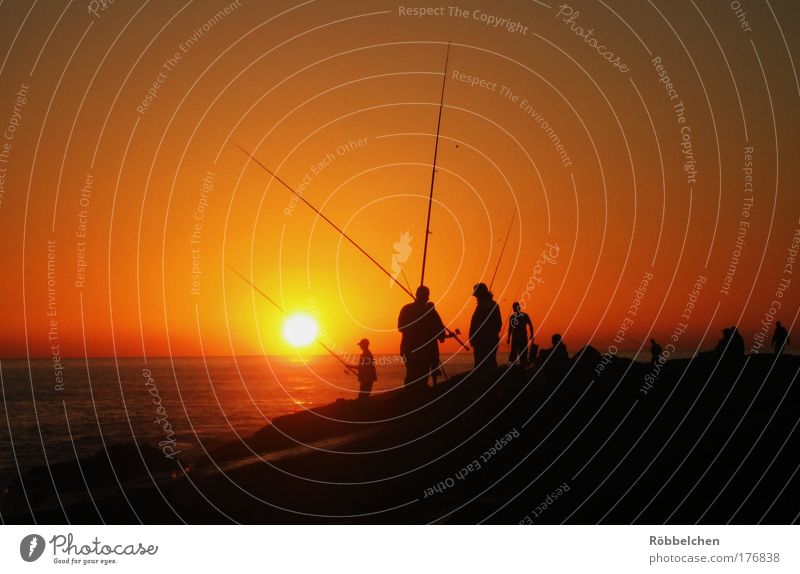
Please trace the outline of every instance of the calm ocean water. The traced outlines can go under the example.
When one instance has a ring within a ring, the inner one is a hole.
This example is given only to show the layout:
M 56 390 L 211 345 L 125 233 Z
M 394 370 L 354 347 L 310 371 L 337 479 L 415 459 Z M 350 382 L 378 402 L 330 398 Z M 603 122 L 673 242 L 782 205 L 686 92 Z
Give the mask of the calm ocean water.
M 63 360 L 64 389 L 57 391 L 52 362 L 45 360 L 5 360 L 1 362 L 3 408 L 0 412 L 0 489 L 19 474 L 36 466 L 93 455 L 107 445 L 136 442 L 154 445 L 171 437 L 187 459 L 195 458 L 217 445 L 252 433 L 277 416 L 330 403 L 341 397 L 351 399 L 357 396 L 358 383 L 352 374 L 345 374 L 341 365 L 332 357 L 315 357 L 307 362 L 289 357 L 215 357 L 211 358 L 160 358 L 144 360 L 140 358 L 90 359 L 88 364 L 82 359 Z M 378 379 L 372 392 L 384 392 L 402 385 L 404 366 L 393 357 L 376 356 Z M 471 354 L 442 356 L 448 373 L 454 374 L 471 368 Z M 167 437 L 164 424 L 175 433 Z
M 191 460 L 222 443 L 246 436 L 263 427 L 274 417 L 331 403 L 338 398 L 352 399 L 357 396 L 358 383 L 332 356 L 317 356 L 305 362 L 297 357 L 258 357 L 156 358 L 144 362 L 142 358 L 89 359 L 68 359 L 63 361 L 63 390 L 58 390 L 51 360 L 5 360 L 0 363 L 0 399 L 4 408 L 0 409 L 0 488 L 30 468 L 92 455 L 109 445 L 131 443 L 156 445 L 165 440 L 177 441 L 173 449 L 182 451 L 181 460 Z M 376 356 L 378 377 L 373 394 L 401 387 L 405 369 L 396 356 Z M 469 370 L 473 364 L 471 352 L 442 356 L 446 372 L 453 374 Z M 640 361 L 649 358 L 646 352 L 635 358 Z M 619 353 L 623 357 L 634 358 L 634 353 Z M 503 361 L 506 351 L 501 349 L 498 358 Z

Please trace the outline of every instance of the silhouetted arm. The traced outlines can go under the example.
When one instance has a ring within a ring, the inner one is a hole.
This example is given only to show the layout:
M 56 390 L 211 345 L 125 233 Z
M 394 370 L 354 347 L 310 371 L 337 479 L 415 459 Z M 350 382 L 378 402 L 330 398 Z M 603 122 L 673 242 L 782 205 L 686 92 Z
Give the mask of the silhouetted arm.
M 402 333 L 404 332 L 408 325 L 407 311 L 406 307 L 403 307 L 400 312 L 398 318 L 398 322 L 397 329 Z
M 436 323 L 437 332 L 438 332 L 437 338 L 440 343 L 444 342 L 446 338 L 446 329 L 444 324 L 438 312 L 434 309 L 433 311 L 434 315 L 434 319 Z
M 477 308 L 471 318 L 469 332 L 469 340 L 472 344 L 478 329 L 479 323 L 478 315 L 479 315 Z
M 492 323 L 492 333 L 499 334 L 502 329 L 502 318 L 499 307 L 496 302 L 492 310 L 492 317 L 491 315 Z

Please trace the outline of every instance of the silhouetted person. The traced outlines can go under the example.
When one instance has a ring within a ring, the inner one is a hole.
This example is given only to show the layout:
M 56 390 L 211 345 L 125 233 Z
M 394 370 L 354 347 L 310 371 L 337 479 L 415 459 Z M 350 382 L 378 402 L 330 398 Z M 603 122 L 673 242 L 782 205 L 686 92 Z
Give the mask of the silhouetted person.
M 445 327 L 433 303 L 429 301 L 429 289 L 421 285 L 417 290 L 414 302 L 404 306 L 401 310 L 398 319 L 398 329 L 402 334 L 400 352 L 406 367 L 406 377 L 404 383 L 407 389 L 413 388 L 421 388 L 427 386 L 428 375 L 432 377 L 434 385 L 439 373 L 439 352 L 438 343 L 445 340 Z
M 730 350 L 733 355 L 738 358 L 744 357 L 745 353 L 745 343 L 743 337 L 735 326 L 731 328 L 731 339 Z
M 783 327 L 780 321 L 777 321 L 775 327 L 772 342 L 775 355 L 780 356 L 783 352 L 785 347 L 790 344 L 789 334 L 785 327 Z
M 356 368 L 357 376 L 360 383 L 359 396 L 359 400 L 365 400 L 369 398 L 373 386 L 373 382 L 377 380 L 374 357 L 369 348 L 369 340 L 365 338 L 358 342 L 358 346 L 361 348 L 362 352 L 359 362 Z
M 742 358 L 745 353 L 745 345 L 744 340 L 736 327 L 722 328 L 723 337 L 717 344 L 714 351 L 718 356 L 724 355 L 729 358 Z
M 523 368 L 527 362 L 529 334 L 531 343 L 534 337 L 534 330 L 529 315 L 521 311 L 519 302 L 513 302 L 512 307 L 513 312 L 510 317 L 507 338 L 506 342 L 511 344 L 511 349 L 509 357 L 509 363 L 516 365 L 518 360 Z
M 651 340 L 651 345 L 650 349 L 651 355 L 651 363 L 654 364 L 658 362 L 661 357 L 663 350 L 662 348 L 653 337 Z
M 477 304 L 470 323 L 469 338 L 474 354 L 475 369 L 489 373 L 495 371 L 497 367 L 496 355 L 500 338 L 499 334 L 502 328 L 502 319 L 499 307 L 493 299 L 493 295 L 484 283 L 479 283 L 473 287 L 473 294 L 476 298 Z
M 728 348 L 731 337 L 731 328 L 723 328 L 721 331 L 723 334 L 722 338 L 718 342 L 716 346 L 715 345 L 714 353 L 718 355 L 722 355 L 726 350 Z
M 551 338 L 552 347 L 549 349 L 543 349 L 539 355 L 539 362 L 547 373 L 560 378 L 567 370 L 569 366 L 569 358 L 567 349 L 560 334 L 556 333 Z

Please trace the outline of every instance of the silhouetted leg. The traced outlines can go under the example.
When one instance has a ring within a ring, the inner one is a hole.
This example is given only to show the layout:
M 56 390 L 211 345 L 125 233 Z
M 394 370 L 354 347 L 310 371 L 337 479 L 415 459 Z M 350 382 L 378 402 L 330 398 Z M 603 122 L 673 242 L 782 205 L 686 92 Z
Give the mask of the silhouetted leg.
M 531 341 L 531 343 L 528 352 L 528 364 L 535 364 L 537 357 L 539 347 Z
M 521 367 L 525 367 L 527 360 L 527 340 L 517 340 L 515 341 L 512 337 L 512 348 L 510 360 L 512 364 L 516 365 L 518 359 Z
M 412 392 L 422 389 L 420 387 L 427 385 L 427 380 L 430 369 L 419 353 L 411 353 L 408 355 L 407 370 L 407 376 L 405 382 L 405 390 Z
M 401 353 L 402 358 L 406 372 L 404 380 L 404 387 L 408 385 L 411 381 L 412 371 L 411 358 L 409 354 L 405 353 Z
M 476 371 L 481 368 L 483 359 L 485 355 L 481 346 L 473 343 L 474 369 Z
M 372 382 L 368 381 L 361 381 L 360 383 L 359 400 L 365 400 L 369 398 L 371 391 L 372 386 Z
M 475 364 L 475 370 L 484 373 L 494 373 L 497 367 L 496 354 L 498 345 L 496 344 L 492 346 L 473 345 Z
M 496 371 L 497 367 L 497 351 L 499 346 L 499 342 L 491 346 L 487 351 L 487 359 L 486 363 L 487 370 Z

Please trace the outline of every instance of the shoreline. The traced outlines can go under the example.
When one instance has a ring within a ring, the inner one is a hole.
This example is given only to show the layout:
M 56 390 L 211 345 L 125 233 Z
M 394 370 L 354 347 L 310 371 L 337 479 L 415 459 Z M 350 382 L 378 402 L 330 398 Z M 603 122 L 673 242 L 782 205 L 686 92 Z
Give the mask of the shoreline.
M 559 378 L 546 373 L 502 368 L 489 378 L 468 371 L 417 395 L 395 390 L 365 402 L 341 399 L 326 405 L 280 417 L 243 440 L 221 444 L 185 467 L 161 465 L 156 457 L 148 460 L 161 473 L 156 481 L 138 480 L 132 468 L 129 483 L 122 480 L 127 497 L 100 489 L 90 502 L 77 496 L 65 512 L 52 503 L 34 511 L 38 521 L 62 522 L 68 514 L 72 520 L 126 523 L 132 518 L 127 500 L 147 516 L 145 522 L 169 521 L 170 511 L 157 501 L 163 494 L 191 520 L 204 523 L 229 521 L 192 492 L 197 488 L 214 493 L 215 504 L 228 504 L 237 522 L 269 523 L 320 522 L 474 522 L 493 501 L 526 493 L 532 476 L 550 476 L 556 486 L 566 482 L 569 489 L 558 507 L 535 519 L 589 523 L 597 510 L 597 501 L 585 507 L 572 492 L 588 496 L 594 488 L 624 488 L 639 475 L 636 458 L 617 460 L 645 441 L 644 453 L 662 452 L 658 468 L 664 477 L 692 470 L 683 462 L 700 453 L 732 470 L 743 461 L 728 456 L 728 441 L 741 442 L 745 453 L 764 425 L 749 419 L 773 415 L 772 430 L 797 424 L 797 415 L 783 406 L 800 400 L 800 388 L 792 383 L 800 363 L 797 357 L 750 356 L 746 359 L 702 355 L 693 360 L 677 359 L 665 362 L 660 381 L 646 397 L 636 395 L 649 365 L 616 357 L 600 377 L 591 377 L 600 353 L 588 347 L 570 360 L 569 371 Z M 110 476 L 102 457 L 94 456 L 93 465 L 80 464 L 86 479 L 82 481 L 75 464 L 49 469 L 58 483 L 93 492 Z M 518 522 L 529 516 L 526 506 L 552 490 L 548 479 L 495 515 L 500 523 Z M 719 492 L 690 474 L 670 486 L 690 495 L 698 489 L 711 500 Z M 9 505 L 6 493 L 3 513 L 10 521 L 24 523 L 32 517 L 23 504 Z M 45 469 L 38 469 L 40 502 L 55 497 Z M 610 523 L 625 523 L 638 503 L 623 506 Z M 627 459 L 616 482 L 609 486 L 607 473 Z M 668 498 L 652 504 L 651 521 L 671 502 Z M 663 443 L 663 438 L 682 430 L 692 438 Z M 518 435 L 498 449 L 495 442 L 514 430 Z M 646 489 L 666 486 L 652 481 L 634 500 L 653 495 Z M 791 465 L 773 463 L 772 467 L 787 475 L 795 470 Z M 703 503 L 688 505 L 682 515 L 687 520 Z M 716 416 L 723 412 L 750 414 L 744 419 Z M 117 457 L 132 459 L 133 447 L 128 444 Z M 765 465 L 736 472 L 747 479 Z M 714 424 L 737 429 L 737 434 L 712 429 Z M 340 491 L 361 493 L 354 499 L 335 494 Z M 730 487 L 737 493 L 749 491 L 752 485 Z M 478 493 L 486 488 L 495 492 L 490 498 Z M 280 491 L 280 504 L 268 501 Z M 722 520 L 716 512 L 703 520 Z M 655 423 L 662 431 L 647 430 Z M 724 448 L 705 445 L 710 440 Z

